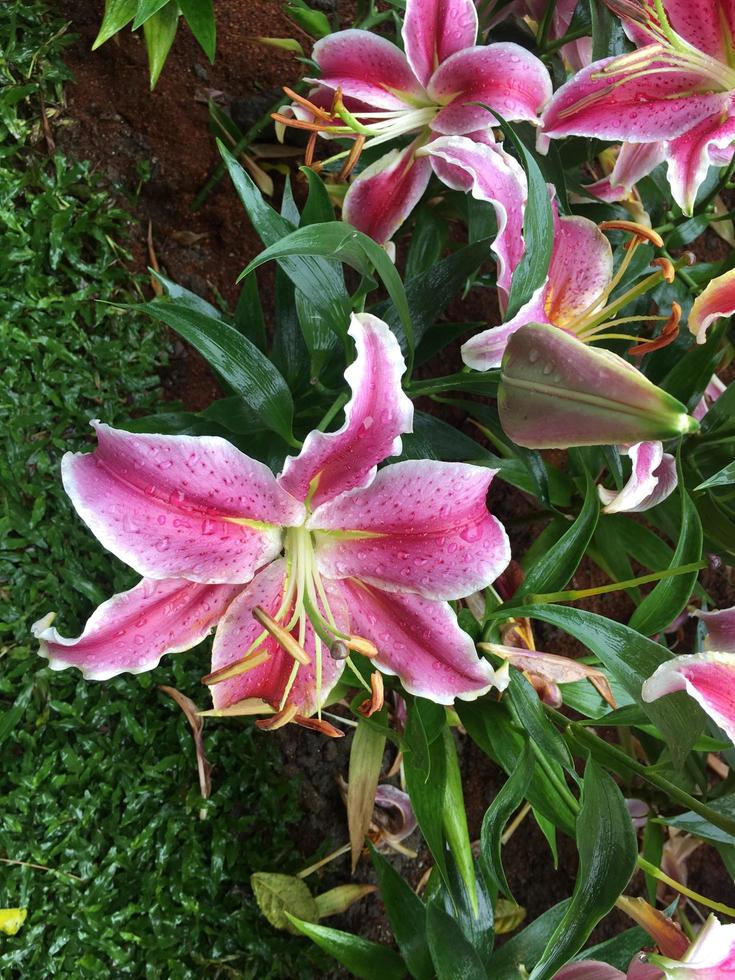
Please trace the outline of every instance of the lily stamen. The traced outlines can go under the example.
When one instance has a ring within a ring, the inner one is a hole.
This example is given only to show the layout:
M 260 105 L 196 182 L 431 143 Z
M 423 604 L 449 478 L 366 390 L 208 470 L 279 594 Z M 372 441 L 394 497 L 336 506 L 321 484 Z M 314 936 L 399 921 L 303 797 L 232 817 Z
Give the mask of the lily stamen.
M 629 349 L 628 353 L 635 356 L 640 356 L 667 346 L 675 340 L 679 332 L 679 325 L 682 311 L 680 306 L 677 302 L 672 302 L 672 312 L 661 333 L 658 337 L 650 341 L 640 343 Z
M 661 248 L 665 245 L 662 237 L 654 230 L 636 222 L 625 220 L 612 220 L 600 222 L 599 226 L 601 230 L 618 230 L 627 231 L 636 238 L 648 241 L 657 247 Z
M 283 727 L 293 721 L 299 713 L 297 704 L 291 704 L 269 717 L 256 720 L 255 724 L 260 730 L 267 731 L 273 731 Z
M 368 718 L 381 709 L 384 703 L 384 684 L 382 674 L 375 670 L 371 675 L 370 681 L 371 691 L 371 697 L 365 700 L 358 709 L 359 713 Z
M 202 677 L 201 682 L 207 686 L 211 686 L 241 675 L 252 670 L 266 662 L 270 658 L 270 654 L 265 650 L 259 653 L 247 655 L 240 660 L 236 662 Z
M 311 659 L 304 649 L 296 641 L 290 632 L 281 626 L 265 612 L 261 606 L 255 606 L 252 611 L 253 616 L 270 634 L 284 651 L 295 659 L 299 663 L 305 666 L 310 665 Z

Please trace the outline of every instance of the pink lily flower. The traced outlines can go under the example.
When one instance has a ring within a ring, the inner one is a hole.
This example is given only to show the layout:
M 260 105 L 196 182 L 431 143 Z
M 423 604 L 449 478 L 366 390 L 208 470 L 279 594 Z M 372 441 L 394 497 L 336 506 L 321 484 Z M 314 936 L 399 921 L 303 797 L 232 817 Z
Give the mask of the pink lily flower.
M 410 135 L 415 138 L 406 149 L 391 151 L 360 174 L 347 191 L 343 212 L 344 219 L 382 244 L 389 241 L 423 194 L 431 177 L 433 160 L 416 152 L 435 137 L 476 134 L 480 141 L 486 140 L 494 119 L 479 102 L 490 106 L 510 121 L 537 122 L 539 113 L 552 94 L 550 75 L 540 60 L 516 43 L 476 44 L 478 21 L 474 0 L 407 0 L 402 33 L 405 53 L 388 40 L 364 30 L 347 30 L 330 35 L 316 42 L 312 55 L 321 70 L 319 79 L 306 79 L 317 86 L 310 95 L 313 105 L 305 101 L 292 107 L 295 122 L 280 114 L 277 121 L 337 137 L 356 137 L 359 150 Z M 322 110 L 331 105 L 331 118 Z
M 595 62 L 560 88 L 544 112 L 542 140 L 570 135 L 591 136 L 610 141 L 621 141 L 631 147 L 622 156 L 612 182 L 629 189 L 633 181 L 650 172 L 657 163 L 667 158 L 669 180 L 673 197 L 687 215 L 692 212 L 697 193 L 710 165 L 725 165 L 733 158 L 735 134 L 735 70 L 732 66 L 732 39 L 735 28 L 735 13 L 729 4 L 708 0 L 694 4 L 687 0 L 621 0 L 614 5 L 621 11 L 627 31 L 639 47 L 636 52 Z
M 636 443 L 628 448 L 627 453 L 631 458 L 632 466 L 631 476 L 621 491 L 612 491 L 598 485 L 598 494 L 606 514 L 619 513 L 642 512 L 652 508 L 667 498 L 676 488 L 678 481 L 675 458 L 670 454 L 664 453 L 662 443 L 658 441 Z
M 424 460 L 393 463 L 376 473 L 378 463 L 401 450 L 401 434 L 412 430 L 413 406 L 400 386 L 405 365 L 396 339 L 383 321 L 366 314 L 353 316 L 349 330 L 358 354 L 344 375 L 352 391 L 341 430 L 309 433 L 298 456 L 288 458 L 279 477 L 222 438 L 131 434 L 95 422 L 99 445 L 92 454 L 67 454 L 61 466 L 65 488 L 79 514 L 103 545 L 145 577 L 138 586 L 105 602 L 94 613 L 77 639 L 64 638 L 51 625 L 53 614 L 35 625 L 34 632 L 53 669 L 77 666 L 90 680 L 153 669 L 164 654 L 189 649 L 216 627 L 210 676 L 215 714 L 277 713 L 259 725 L 273 728 L 292 720 L 320 727 L 307 717 L 319 709 L 339 678 L 351 649 L 373 657 L 382 672 L 399 675 L 408 691 L 449 705 L 455 698 L 474 699 L 492 686 L 496 676 L 487 661 L 479 659 L 469 636 L 460 629 L 448 602 L 489 585 L 506 566 L 510 557 L 507 535 L 484 501 L 495 471 L 470 465 Z
M 667 980 L 724 980 L 729 977 L 735 977 L 735 924 L 722 925 L 714 915 L 710 915 L 694 941 L 680 960 L 652 954 L 648 958 L 649 962 L 662 970 L 662 976 Z
M 710 281 L 702 292 L 695 300 L 690 311 L 688 322 L 690 332 L 696 337 L 697 343 L 702 344 L 706 342 L 706 331 L 711 324 L 719 318 L 732 316 L 735 311 L 735 270 L 731 270 Z
M 705 642 L 706 649 L 729 653 L 735 653 L 735 606 L 726 609 L 710 611 L 694 610 L 692 615 L 703 622 L 707 631 Z
M 647 702 L 654 701 L 663 696 L 682 690 L 686 691 L 730 738 L 735 743 L 735 653 L 715 651 L 676 657 L 659 666 L 652 676 L 645 681 L 642 688 L 642 699 Z
M 523 326 L 532 323 L 551 324 L 587 343 L 613 338 L 636 339 L 615 331 L 615 316 L 632 300 L 664 280 L 673 281 L 674 267 L 664 259 L 653 260 L 658 269 L 609 304 L 609 298 L 624 276 L 639 245 L 645 240 L 661 247 L 663 242 L 657 233 L 634 222 L 622 221 L 604 222 L 600 226 L 581 216 L 560 216 L 555 215 L 554 244 L 546 283 L 510 321 L 477 334 L 462 346 L 462 359 L 467 366 L 482 371 L 500 366 L 510 337 Z M 516 225 L 522 228 L 522 218 L 514 216 L 514 223 L 505 246 L 508 266 L 504 273 L 509 282 L 523 254 L 524 244 Z M 615 275 L 611 247 L 602 229 L 619 229 L 631 232 L 633 238 Z M 678 315 L 675 310 L 661 335 L 666 342 L 673 340 L 678 329 Z M 653 349 L 664 344 L 655 341 L 633 350 L 643 353 L 643 347 Z M 636 320 L 666 319 L 662 317 L 635 317 Z M 518 196 L 510 206 L 518 209 Z

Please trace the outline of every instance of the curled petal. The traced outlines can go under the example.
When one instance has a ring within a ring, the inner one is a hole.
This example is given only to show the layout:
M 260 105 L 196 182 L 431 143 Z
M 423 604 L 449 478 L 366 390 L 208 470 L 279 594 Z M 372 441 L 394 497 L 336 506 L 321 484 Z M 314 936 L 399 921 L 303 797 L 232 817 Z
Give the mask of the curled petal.
M 263 569 L 229 607 L 217 630 L 212 651 L 212 673 L 241 661 L 257 638 L 265 632 L 253 614 L 254 609 L 259 606 L 271 617 L 275 617 L 282 605 L 286 563 L 279 559 Z M 296 661 L 267 633 L 262 642 L 250 655 L 255 658 L 262 650 L 268 657 L 252 669 L 210 686 L 215 710 L 224 709 L 250 699 L 260 699 L 279 711 Z M 296 707 L 299 715 L 309 716 L 322 704 L 342 673 L 344 662 L 332 659 L 323 643 L 319 656 L 314 631 L 307 620 L 303 646 L 310 659 L 309 665 L 299 665 L 294 682 L 287 697 L 287 705 Z M 327 585 L 327 595 L 339 630 L 346 631 L 348 627 L 346 607 L 341 597 Z M 318 695 L 317 672 L 321 659 L 321 699 Z M 296 639 L 299 629 L 295 627 L 292 633 Z
M 452 189 L 471 192 L 474 198 L 491 203 L 495 211 L 498 229 L 492 248 L 497 256 L 498 266 L 498 286 L 508 294 L 510 287 L 512 273 L 523 255 L 523 218 L 527 197 L 527 181 L 522 167 L 499 146 L 480 143 L 466 137 L 448 137 L 438 139 L 428 145 L 425 152 L 430 155 L 434 169 L 439 177 Z
M 615 202 L 625 199 L 639 180 L 646 176 L 667 158 L 667 144 L 663 141 L 647 143 L 639 143 L 627 142 L 622 145 L 613 169 L 609 176 L 585 187 L 587 192 L 607 202 Z
M 54 614 L 50 614 L 33 625 L 32 630 L 40 645 L 39 653 L 48 659 L 51 669 L 59 670 L 72 666 L 77 667 L 88 680 L 106 680 L 125 672 L 139 673 L 154 669 L 165 654 L 187 650 L 201 641 L 218 621 L 240 590 L 240 586 L 199 584 L 181 580 L 144 580 L 130 590 L 116 595 L 103 603 L 94 611 L 79 637 L 72 639 L 61 636 L 52 625 Z
M 655 955 L 649 957 L 651 962 L 662 969 L 666 980 L 722 980 L 735 974 L 735 924 L 722 925 L 714 915 L 710 915 L 705 924 L 701 928 L 695 940 L 681 960 L 675 960 Z
M 453 54 L 439 66 L 431 78 L 427 90 L 431 99 L 443 107 L 433 119 L 431 125 L 435 132 L 445 135 L 465 134 L 493 123 L 496 119 L 482 106 L 487 105 L 508 120 L 536 122 L 539 114 L 553 93 L 549 72 L 540 60 L 525 49 L 513 43 L 502 42 L 484 46 L 471 47 Z
M 454 53 L 473 46 L 476 42 L 478 22 L 477 11 L 473 0 L 407 0 L 402 35 L 407 59 L 414 73 L 422 85 L 426 86 L 436 67 Z
M 608 679 L 602 671 L 573 659 L 540 651 L 492 643 L 480 643 L 478 648 L 503 658 L 520 670 L 529 672 L 547 678 L 555 684 L 564 684 L 587 679 L 607 702 L 614 708 L 616 707 Z
M 433 599 L 455 599 L 488 586 L 506 567 L 510 559 L 508 538 L 500 522 L 489 514 L 485 499 L 495 471 L 483 467 L 430 460 L 409 460 L 389 465 L 379 472 L 371 486 L 344 494 L 317 509 L 307 525 L 317 533 L 316 559 L 323 574 L 331 578 L 355 577 L 387 591 L 412 592 Z
M 351 629 L 374 642 L 380 652 L 374 662 L 384 673 L 397 674 L 408 692 L 444 704 L 451 704 L 455 699 L 474 700 L 495 686 L 501 689 L 507 685 L 507 675 L 495 672 L 487 661 L 479 659 L 471 638 L 458 626 L 455 615 L 448 603 L 432 601 L 416 595 L 387 593 L 351 578 L 337 583 L 349 608 Z
M 705 119 L 682 135 L 670 142 L 667 149 L 669 181 L 674 199 L 688 216 L 692 214 L 699 187 L 706 177 L 710 165 L 722 165 L 722 151 L 727 151 L 727 162 L 732 159 L 733 151 L 732 145 L 735 140 L 735 117 L 729 114 L 729 110 L 724 110 Z
M 462 360 L 467 366 L 479 371 L 486 371 L 500 366 L 506 349 L 512 335 L 523 326 L 529 323 L 548 323 L 544 303 L 546 284 L 536 290 L 532 297 L 510 321 L 479 333 L 463 344 L 461 348 Z
M 355 342 L 357 356 L 344 374 L 353 395 L 345 408 L 345 422 L 339 430 L 329 433 L 314 431 L 308 435 L 298 456 L 287 458 L 278 483 L 294 497 L 304 501 L 308 495 L 314 508 L 346 491 L 365 486 L 373 480 L 378 462 L 401 452 L 401 434 L 412 431 L 414 406 L 401 387 L 401 379 L 405 371 L 405 363 L 396 339 L 385 322 L 367 313 L 353 314 L 348 332 Z
M 340 89 L 345 97 L 355 99 L 375 109 L 402 109 L 407 106 L 402 95 L 417 98 L 424 95 L 423 90 L 413 73 L 405 56 L 398 47 L 386 39 L 365 30 L 350 29 L 328 35 L 315 43 L 312 56 L 320 68 L 320 78 L 306 80 L 334 90 Z
M 552 139 L 570 135 L 592 136 L 605 140 L 621 140 L 643 143 L 674 139 L 725 108 L 728 100 L 726 94 L 712 90 L 713 84 L 705 72 L 682 68 L 680 63 L 662 46 L 653 44 L 638 52 L 635 67 L 629 67 L 632 56 L 613 57 L 596 62 L 580 72 L 558 90 L 543 114 L 543 133 Z
M 431 165 L 427 157 L 415 156 L 415 148 L 413 144 L 403 150 L 392 150 L 363 170 L 351 184 L 344 199 L 342 219 L 381 244 L 388 242 L 418 203 L 428 184 L 431 176 Z
M 511 338 L 502 363 L 498 402 L 501 423 L 507 434 L 517 443 L 528 448 L 565 448 L 584 445 L 625 444 L 668 438 L 694 431 L 699 427 L 681 403 L 653 384 L 636 369 L 612 352 L 589 347 L 565 331 L 548 325 L 530 324 L 520 328 Z
M 707 630 L 706 648 L 713 651 L 735 653 L 735 606 L 727 609 L 708 612 L 697 610 L 691 614 L 704 623 Z
M 134 434 L 94 422 L 99 444 L 92 454 L 65 454 L 62 463 L 63 484 L 79 515 L 105 547 L 144 576 L 152 578 L 180 578 L 206 583 L 249 581 L 257 568 L 275 557 L 281 549 L 281 526 L 303 521 L 304 507 L 281 489 L 267 466 L 245 455 L 223 438 L 206 436 Z
M 731 740 L 735 741 L 735 654 L 714 652 L 676 657 L 662 664 L 644 684 L 642 690 L 643 701 L 650 702 L 675 691 L 684 690 L 694 698 Z
M 700 422 L 713 403 L 723 394 L 726 389 L 725 385 L 717 376 L 713 374 L 707 386 L 701 399 L 692 411 L 692 415 Z
M 632 472 L 628 481 L 620 491 L 612 491 L 598 485 L 598 494 L 603 504 L 605 513 L 640 512 L 650 509 L 668 497 L 676 487 L 678 482 L 675 458 L 671 455 L 663 452 L 662 443 L 657 442 L 642 442 L 631 446 L 628 452 L 632 462 Z
M 705 342 L 707 329 L 713 321 L 721 317 L 730 317 L 735 311 L 735 268 L 710 281 L 700 295 L 695 299 L 690 311 L 688 321 L 689 329 L 700 344 Z

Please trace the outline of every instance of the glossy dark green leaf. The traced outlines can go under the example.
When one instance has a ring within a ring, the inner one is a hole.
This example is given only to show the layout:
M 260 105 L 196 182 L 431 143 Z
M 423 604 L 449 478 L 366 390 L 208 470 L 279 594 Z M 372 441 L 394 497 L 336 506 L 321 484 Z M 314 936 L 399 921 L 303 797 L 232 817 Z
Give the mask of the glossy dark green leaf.
M 216 47 L 216 23 L 214 13 L 213 0 L 178 0 L 181 11 L 194 36 L 207 56 L 210 62 L 214 62 Z
M 285 913 L 295 928 L 344 966 L 356 977 L 366 980 L 402 980 L 405 976 L 405 966 L 400 956 L 393 950 L 388 947 L 343 931 L 304 921 Z
M 407 882 L 381 854 L 371 845 L 370 849 L 372 862 L 377 876 L 381 897 L 384 903 L 393 934 L 401 954 L 412 977 L 418 980 L 433 980 L 433 968 L 426 935 L 426 912 L 422 902 Z
M 562 920 L 569 905 L 569 900 L 565 900 L 544 912 L 519 933 L 511 938 L 493 953 L 489 966 L 490 976 L 515 980 L 521 976 L 519 967 L 523 966 L 527 970 L 531 970 L 540 959 L 550 935 Z
M 554 592 L 564 588 L 575 572 L 587 549 L 598 522 L 600 509 L 596 485 L 588 474 L 584 504 L 579 515 L 575 521 L 548 552 L 540 557 L 527 572 L 526 576 L 515 598 L 535 593 Z
M 508 898 L 513 898 L 502 863 L 502 835 L 507 822 L 523 801 L 526 795 L 534 767 L 534 756 L 530 742 L 527 742 L 518 765 L 495 797 L 484 815 L 481 832 L 481 855 L 483 871 Z
M 291 394 L 283 378 L 268 358 L 244 336 L 224 321 L 208 317 L 189 307 L 166 301 L 154 301 L 142 305 L 138 308 L 168 325 L 194 346 L 227 382 L 261 417 L 266 424 L 293 446 L 294 442 L 292 431 L 293 405 Z
M 137 0 L 137 8 L 132 27 L 133 31 L 137 29 L 147 20 L 171 0 Z M 174 2 L 171 6 L 175 6 Z
M 507 695 L 522 727 L 542 752 L 547 759 L 554 760 L 570 773 L 575 774 L 573 761 L 564 739 L 547 717 L 537 693 L 533 687 L 520 672 L 513 670 L 510 675 L 510 682 Z
M 645 635 L 652 635 L 666 628 L 685 609 L 697 581 L 698 571 L 661 579 L 646 596 L 634 612 L 629 622 L 630 627 Z M 703 539 L 702 525 L 696 509 L 683 484 L 683 477 L 679 471 L 679 492 L 681 499 L 681 526 L 679 539 L 670 564 L 671 568 L 699 561 L 702 557 Z
M 735 483 L 735 462 L 726 465 L 716 473 L 701 483 L 695 488 L 695 492 L 700 491 L 714 487 L 729 485 Z
M 235 311 L 233 326 L 265 354 L 267 351 L 267 346 L 265 324 L 259 293 L 257 277 L 253 275 L 247 277 L 243 280 Z
M 514 271 L 504 319 L 509 322 L 547 278 L 553 243 L 553 216 L 546 181 L 533 156 L 517 136 L 512 126 L 497 116 L 505 134 L 513 145 L 525 170 L 528 182 L 528 194 L 523 223 L 523 232 L 525 247 L 522 259 Z
M 427 736 L 426 721 L 417 719 L 416 701 L 408 703 L 408 718 L 404 742 L 404 770 L 406 785 L 419 826 L 442 877 L 447 881 L 443 803 L 447 778 L 446 767 L 446 755 L 443 738 L 438 733 L 431 741 Z M 445 719 L 441 725 L 447 725 Z
M 437 980 L 488 980 L 488 975 L 479 956 L 473 947 L 467 940 L 458 924 L 441 906 L 434 902 L 430 902 L 427 907 L 427 938 Z
M 446 775 L 443 802 L 443 824 L 446 840 L 460 876 L 468 893 L 471 905 L 476 911 L 478 902 L 474 860 L 467 823 L 467 819 L 462 787 L 462 780 L 454 737 L 450 728 L 446 726 L 439 737 L 443 745 L 445 761 L 444 767 Z
M 614 15 L 603 0 L 589 0 L 592 30 L 591 34 L 593 41 L 592 60 L 596 61 L 608 57 L 624 53 L 630 46 L 620 19 Z
M 188 307 L 206 316 L 218 319 L 222 317 L 222 312 L 206 300 L 179 284 L 175 283 L 159 272 L 149 270 L 156 280 L 163 286 L 167 296 L 179 305 Z
M 579 870 L 570 904 L 562 920 L 551 935 L 541 958 L 531 973 L 531 980 L 548 980 L 581 949 L 596 925 L 614 906 L 615 902 L 627 885 L 636 867 L 637 853 L 636 836 L 625 801 L 617 785 L 593 760 L 588 760 L 585 770 L 580 813 L 577 822 L 577 845 L 579 853 Z
M 144 22 L 143 28 L 148 58 L 151 90 L 155 87 L 168 55 L 178 27 L 179 14 L 177 2 L 169 2 Z
M 735 845 L 735 837 L 715 826 L 703 817 L 691 811 L 670 817 L 660 817 L 661 822 L 671 826 L 676 827 L 682 831 L 713 842 L 731 845 Z M 729 794 L 718 799 L 709 801 L 708 804 L 713 810 L 726 816 L 735 818 L 735 795 Z
M 552 624 L 575 637 L 589 649 L 621 683 L 630 696 L 640 705 L 665 738 L 676 764 L 680 766 L 704 726 L 703 713 L 691 699 L 682 691 L 655 702 L 644 703 L 640 696 L 642 684 L 660 665 L 671 658 L 670 651 L 626 626 L 594 613 L 571 607 L 539 604 L 519 607 L 517 614 L 530 616 Z
M 138 0 L 105 0 L 104 15 L 98 34 L 91 49 L 95 50 L 102 44 L 128 24 L 134 18 L 138 5 Z

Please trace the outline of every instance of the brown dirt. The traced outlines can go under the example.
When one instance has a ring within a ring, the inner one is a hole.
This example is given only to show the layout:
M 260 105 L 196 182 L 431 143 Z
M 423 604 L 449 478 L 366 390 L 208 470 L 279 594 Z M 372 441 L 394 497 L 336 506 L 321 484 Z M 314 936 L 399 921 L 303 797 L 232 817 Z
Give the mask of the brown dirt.
M 139 185 L 142 164 L 148 167 L 151 178 L 144 181 L 135 208 L 139 223 L 133 243 L 135 271 L 144 271 L 150 259 L 144 242 L 150 221 L 156 256 L 165 274 L 214 302 L 221 296 L 231 308 L 236 299 L 235 277 L 261 247 L 227 179 L 221 181 L 200 210 L 192 212 L 193 200 L 220 160 L 209 128 L 206 98 L 212 91 L 248 125 L 262 113 L 284 84 L 293 84 L 302 72 L 293 55 L 254 42 L 255 36 L 301 36 L 282 14 L 280 0 L 217 0 L 219 46 L 215 65 L 210 67 L 185 25 L 180 31 L 155 92 L 148 92 L 145 51 L 141 38 L 126 31 L 93 54 L 90 49 L 98 27 L 102 4 L 93 0 L 62 0 L 59 6 L 79 38 L 66 56 L 76 80 L 68 89 L 68 108 L 54 134 L 61 149 L 76 157 L 91 160 L 112 185 L 130 189 Z M 277 735 L 283 751 L 286 778 L 300 778 L 304 817 L 296 833 L 305 861 L 321 846 L 323 854 L 347 840 L 346 820 L 334 777 L 339 772 L 346 776 L 350 737 L 336 743 L 302 731 L 284 731 Z M 577 856 L 572 841 L 560 840 L 560 869 L 553 869 L 548 846 L 530 818 L 510 841 L 505 851 L 507 875 L 516 897 L 528 909 L 528 922 L 573 891 Z M 220 393 L 210 370 L 197 354 L 177 341 L 165 393 L 193 411 L 204 407 Z M 483 813 L 505 778 L 467 738 L 461 750 L 471 833 L 477 837 Z M 723 901 L 735 903 L 735 889 L 715 854 L 703 846 L 691 861 L 691 885 Z M 391 941 L 379 901 L 367 899 L 340 924 L 383 941 Z M 522 493 L 495 486 L 492 503 L 500 518 L 511 522 L 535 508 Z M 617 594 L 587 605 L 623 622 L 632 610 L 624 594 Z M 558 653 L 573 652 L 576 646 L 556 631 L 539 629 L 540 643 Z M 591 563 L 585 561 L 572 582 L 575 588 L 600 583 L 599 574 Z M 608 917 L 594 935 L 596 939 L 612 935 L 629 924 L 618 914 Z M 461 319 L 491 318 L 493 310 L 477 307 L 475 298 L 462 310 Z M 427 865 L 424 850 L 416 863 L 400 862 L 413 884 Z M 348 875 L 346 857 L 323 876 L 326 886 Z M 526 546 L 533 540 L 535 526 L 517 531 L 515 544 Z M 345 2 L 334 5 L 345 24 L 352 5 Z M 264 297 L 273 290 L 270 270 L 262 278 Z M 446 354 L 441 361 L 442 372 L 458 368 Z M 370 878 L 367 864 L 361 867 L 358 879 Z M 706 243 L 716 252 L 719 240 Z

